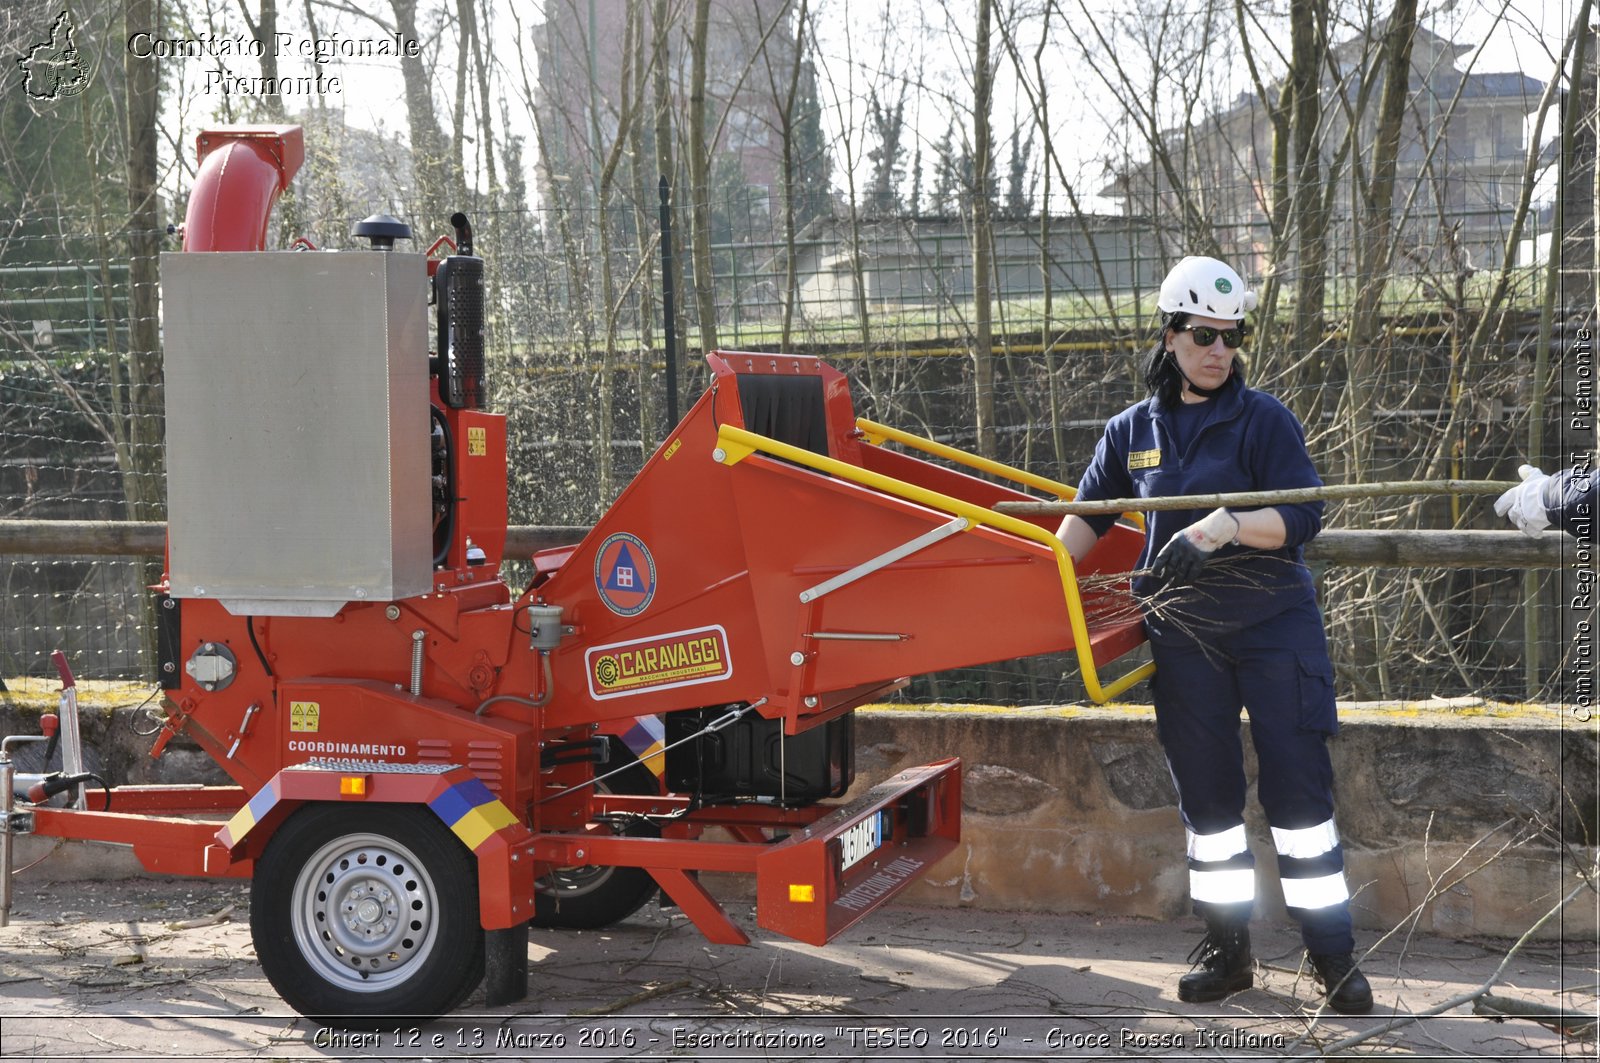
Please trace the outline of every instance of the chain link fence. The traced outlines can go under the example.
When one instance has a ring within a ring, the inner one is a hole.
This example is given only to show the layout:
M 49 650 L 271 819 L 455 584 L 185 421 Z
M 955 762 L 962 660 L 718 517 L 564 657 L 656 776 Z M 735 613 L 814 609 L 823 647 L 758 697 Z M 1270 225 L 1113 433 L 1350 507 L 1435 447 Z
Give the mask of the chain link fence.
M 1554 317 L 1540 320 L 1548 279 L 1535 258 L 1510 274 L 1506 313 L 1472 343 L 1495 275 L 1478 269 L 1446 276 L 1423 264 L 1393 275 L 1372 346 L 1354 350 L 1344 316 L 1355 285 L 1347 274 L 1334 273 L 1323 338 L 1310 349 L 1292 349 L 1276 321 L 1259 321 L 1249 356 L 1251 382 L 1285 400 L 1304 420 L 1313 456 L 1327 482 L 1510 477 L 1528 452 L 1536 396 L 1543 395 L 1541 461 L 1563 465 L 1577 439 L 1572 417 L 1593 394 L 1579 357 L 1592 303 L 1592 256 L 1555 280 Z M 663 335 L 660 247 L 653 211 L 610 213 L 605 258 L 595 215 L 496 209 L 490 204 L 472 214 L 491 284 L 490 407 L 508 416 L 512 523 L 558 525 L 592 524 L 666 434 L 669 390 L 684 411 L 705 383 L 693 273 L 679 244 L 677 374 L 669 375 Z M 975 447 L 976 322 L 970 233 L 962 218 L 822 216 L 788 236 L 766 202 L 724 203 L 725 240 L 713 247 L 716 341 L 719 348 L 819 354 L 850 377 L 858 413 L 968 450 Z M 1139 366 L 1153 334 L 1153 291 L 1176 253 L 1174 236 L 1142 219 L 1065 217 L 999 220 L 992 246 L 998 459 L 1070 483 L 1083 471 L 1108 416 L 1143 397 Z M 78 234 L 12 244 L 0 280 L 0 518 L 117 520 L 126 516 L 121 479 L 132 465 L 160 468 L 162 455 L 130 448 L 122 423 L 148 406 L 125 380 L 128 256 L 119 234 L 96 234 L 79 218 L 56 227 Z M 1343 698 L 1524 697 L 1524 663 L 1531 651 L 1551 678 L 1535 693 L 1555 698 L 1574 623 L 1572 571 L 1328 569 L 1319 573 Z M 62 647 L 86 677 L 144 679 L 151 674 L 145 604 L 152 566 L 137 560 L 31 556 L 0 559 L 0 676 L 48 675 L 48 651 Z M 917 699 L 1056 702 L 1081 698 L 1073 664 L 1063 656 L 924 677 L 910 691 Z M 1374 503 L 1329 504 L 1327 527 L 1500 528 L 1487 499 L 1397 497 Z M 1261 270 L 1253 232 L 1220 234 L 1248 276 Z M 419 250 L 445 231 L 442 210 L 412 221 Z M 1461 219 L 1463 227 L 1492 236 L 1484 219 Z M 335 232 L 316 241 L 325 247 L 354 243 Z M 506 574 L 515 586 L 526 574 L 511 563 Z M 1546 379 L 1534 378 L 1542 346 Z

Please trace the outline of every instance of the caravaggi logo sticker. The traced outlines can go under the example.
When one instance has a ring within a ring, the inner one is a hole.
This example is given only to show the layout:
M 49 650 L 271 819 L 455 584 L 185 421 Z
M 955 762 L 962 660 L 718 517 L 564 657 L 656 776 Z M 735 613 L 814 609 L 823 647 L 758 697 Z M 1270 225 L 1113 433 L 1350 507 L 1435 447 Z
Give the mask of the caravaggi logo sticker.
M 585 662 L 591 696 L 597 700 L 632 694 L 719 681 L 731 677 L 732 667 L 725 630 L 719 624 L 595 647 L 586 651 Z

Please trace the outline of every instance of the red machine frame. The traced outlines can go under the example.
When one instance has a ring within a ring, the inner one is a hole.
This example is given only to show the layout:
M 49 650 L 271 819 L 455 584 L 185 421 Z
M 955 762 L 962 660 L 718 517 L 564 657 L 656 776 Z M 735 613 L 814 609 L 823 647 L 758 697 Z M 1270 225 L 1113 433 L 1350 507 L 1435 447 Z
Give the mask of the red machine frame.
M 581 543 L 535 555 L 533 582 L 518 595 L 499 578 L 506 527 L 506 431 L 502 416 L 432 400 L 464 447 L 455 458 L 459 526 L 428 593 L 394 602 L 351 602 L 331 617 L 236 616 L 216 600 L 183 600 L 176 661 L 225 645 L 238 664 L 220 685 L 183 675 L 170 691 L 155 756 L 180 732 L 198 742 L 238 784 L 224 787 L 115 787 L 115 812 L 39 806 L 31 811 L 34 834 L 127 844 L 148 870 L 176 875 L 250 877 L 278 829 L 304 807 L 426 806 L 474 858 L 479 923 L 486 932 L 516 930 L 533 915 L 537 881 L 564 867 L 642 868 L 713 942 L 749 940 L 697 878 L 703 870 L 754 875 L 760 926 L 821 945 L 903 890 L 960 842 L 961 763 L 954 757 L 901 773 L 842 806 L 775 800 L 703 807 L 692 794 L 615 794 L 598 785 L 608 770 L 585 751 L 639 717 L 714 706 L 780 721 L 784 736 L 798 736 L 899 688 L 911 674 L 1073 648 L 1092 696 L 1103 701 L 1149 673 L 1146 666 L 1102 686 L 1098 669 L 1143 642 L 1125 585 L 1083 590 L 1081 575 L 1126 573 L 1141 549 L 1142 531 L 1128 523 L 1114 528 L 1079 571 L 1044 522 L 999 515 L 995 502 L 1033 498 L 1022 487 L 1071 498 L 1070 488 L 856 417 L 845 376 L 812 357 L 731 352 L 710 355 L 711 386 Z M 258 127 L 201 133 L 202 168 L 187 220 L 185 250 L 257 250 L 263 245 L 266 214 L 302 158 L 298 127 Z M 760 388 L 800 396 L 811 445 L 760 433 Z M 526 983 L 524 973 L 491 978 L 490 1001 L 513 999 Z M 660 836 L 634 836 L 618 826 L 649 821 Z M 514 966 L 520 946 L 493 934 Z M 451 1007 L 454 990 L 431 1003 L 435 1012 Z

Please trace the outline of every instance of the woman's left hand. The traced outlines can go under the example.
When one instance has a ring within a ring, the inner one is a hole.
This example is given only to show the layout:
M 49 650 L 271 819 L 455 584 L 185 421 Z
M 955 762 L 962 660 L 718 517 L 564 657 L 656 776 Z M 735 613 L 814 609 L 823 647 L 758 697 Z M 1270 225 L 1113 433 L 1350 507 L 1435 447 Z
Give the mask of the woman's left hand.
M 1151 566 L 1151 575 L 1158 585 L 1180 586 L 1194 582 L 1204 565 L 1219 548 L 1237 540 L 1241 526 L 1239 521 L 1226 507 L 1220 507 L 1201 520 L 1176 533 L 1157 555 Z

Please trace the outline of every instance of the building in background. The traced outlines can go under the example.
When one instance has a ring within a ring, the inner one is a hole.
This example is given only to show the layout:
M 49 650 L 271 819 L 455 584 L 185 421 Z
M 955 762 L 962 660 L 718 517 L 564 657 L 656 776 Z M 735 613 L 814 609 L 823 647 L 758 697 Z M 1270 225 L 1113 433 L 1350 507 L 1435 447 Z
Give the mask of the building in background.
M 1522 73 L 1465 72 L 1458 62 L 1474 49 L 1418 27 L 1413 42 L 1410 91 L 1395 181 L 1395 216 L 1402 221 L 1395 266 L 1398 272 L 1498 267 L 1520 191 L 1527 147 L 1526 118 L 1537 108 L 1544 84 Z M 1138 160 L 1111 166 L 1112 180 L 1101 194 L 1118 200 L 1126 215 L 1171 220 L 1181 217 L 1183 197 L 1216 228 L 1224 250 L 1256 272 L 1268 247 L 1273 135 L 1266 104 L 1255 93 L 1245 93 L 1225 112 L 1208 115 L 1163 137 L 1164 160 Z M 1348 151 L 1341 151 L 1349 129 L 1346 109 L 1337 101 L 1341 91 L 1354 103 L 1361 91 L 1360 71 L 1371 66 L 1382 25 L 1371 36 L 1336 46 L 1331 59 L 1349 73 L 1342 86 L 1325 73 L 1322 86 L 1326 129 L 1322 138 L 1323 175 L 1337 155 L 1343 168 L 1333 199 L 1329 234 L 1330 266 L 1337 273 L 1353 269 L 1352 212 Z M 1360 118 L 1358 152 L 1375 141 L 1380 84 L 1373 87 Z M 1276 100 L 1282 85 L 1269 89 Z

